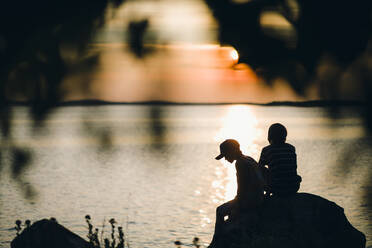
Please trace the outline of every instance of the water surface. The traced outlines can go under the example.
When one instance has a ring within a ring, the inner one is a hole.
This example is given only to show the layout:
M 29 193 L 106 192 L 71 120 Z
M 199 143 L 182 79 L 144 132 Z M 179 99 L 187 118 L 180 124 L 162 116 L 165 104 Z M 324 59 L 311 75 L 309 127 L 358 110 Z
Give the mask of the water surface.
M 10 179 L 8 163 L 11 157 L 7 147 L 3 145 L 3 160 L 5 164 L 1 176 L 0 201 L 0 245 L 7 248 L 16 231 L 11 230 L 16 219 L 29 219 L 33 221 L 52 216 L 68 228 L 85 238 L 87 231 L 84 216 L 90 213 L 94 224 L 101 228 L 103 221 L 113 217 L 122 225 L 131 247 L 172 247 L 175 240 L 190 244 L 193 237 L 197 236 L 207 245 L 213 236 L 215 208 L 220 204 L 234 197 L 236 187 L 234 166 L 222 161 L 215 160 L 220 142 L 227 138 L 234 138 L 240 141 L 244 153 L 258 159 L 261 148 L 267 144 L 266 136 L 269 125 L 275 122 L 282 122 L 288 129 L 288 142 L 296 146 L 298 159 L 298 171 L 303 179 L 300 191 L 317 194 L 337 203 L 345 209 L 345 214 L 353 225 L 367 235 L 368 245 L 372 245 L 372 214 L 363 195 L 368 183 L 370 170 L 368 166 L 372 158 L 362 122 L 352 109 L 345 109 L 343 116 L 335 120 L 329 119 L 328 114 L 321 108 L 261 107 L 245 105 L 197 106 L 162 106 L 126 105 L 122 106 L 70 107 L 60 108 L 52 114 L 41 131 L 35 131 L 24 107 L 15 108 L 13 136 L 15 145 L 30 151 L 32 155 L 32 163 L 22 176 L 33 188 L 38 196 L 27 201 L 21 188 L 15 180 Z M 105 232 L 109 236 L 109 228 L 106 222 Z

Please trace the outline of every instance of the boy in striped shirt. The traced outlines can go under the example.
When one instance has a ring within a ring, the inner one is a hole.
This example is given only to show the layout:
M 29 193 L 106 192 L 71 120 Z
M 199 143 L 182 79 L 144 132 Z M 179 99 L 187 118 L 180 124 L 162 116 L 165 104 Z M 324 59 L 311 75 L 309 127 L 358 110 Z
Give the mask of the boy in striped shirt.
M 297 173 L 297 161 L 295 147 L 290 144 L 286 143 L 287 130 L 281 123 L 275 123 L 270 126 L 268 133 L 268 140 L 270 144 L 262 149 L 261 155 L 259 161 L 259 165 L 264 171 L 266 166 L 268 169 L 268 183 L 267 195 L 273 194 L 279 196 L 289 196 L 296 193 L 300 187 L 301 177 Z

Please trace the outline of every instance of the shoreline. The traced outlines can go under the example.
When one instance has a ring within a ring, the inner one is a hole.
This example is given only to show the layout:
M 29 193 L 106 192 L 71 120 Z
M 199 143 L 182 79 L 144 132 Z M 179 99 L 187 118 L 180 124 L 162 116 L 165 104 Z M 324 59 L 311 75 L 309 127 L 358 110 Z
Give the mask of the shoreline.
M 367 106 L 365 102 L 353 100 L 322 100 L 300 101 L 275 101 L 266 103 L 244 102 L 213 102 L 209 103 L 197 102 L 182 102 L 160 101 L 149 101 L 127 102 L 115 102 L 99 100 L 77 100 L 75 101 L 67 101 L 61 102 L 51 106 L 56 107 L 68 107 L 91 106 L 118 105 L 153 105 L 176 106 L 207 106 L 230 105 L 243 105 L 264 106 L 273 107 L 277 106 L 298 107 L 360 107 Z M 20 101 L 10 101 L 7 103 L 11 106 L 32 106 L 32 102 Z

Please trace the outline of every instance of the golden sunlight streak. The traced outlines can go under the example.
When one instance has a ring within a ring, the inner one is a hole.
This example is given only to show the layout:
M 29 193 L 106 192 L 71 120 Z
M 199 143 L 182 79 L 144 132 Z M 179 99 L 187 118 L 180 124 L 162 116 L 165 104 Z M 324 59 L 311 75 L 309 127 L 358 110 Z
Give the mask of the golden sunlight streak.
M 226 139 L 236 139 L 240 144 L 242 152 L 247 155 L 257 158 L 259 150 L 258 151 L 257 141 L 263 130 L 258 129 L 258 121 L 256 117 L 249 106 L 238 105 L 236 106 L 231 106 L 222 120 L 222 127 L 215 137 L 215 139 L 219 144 Z M 235 166 L 223 159 L 221 160 L 222 166 L 220 167 L 216 167 L 216 173 L 217 179 L 212 182 L 212 186 L 215 190 L 215 195 L 211 201 L 221 203 L 232 199 L 235 197 L 237 188 Z

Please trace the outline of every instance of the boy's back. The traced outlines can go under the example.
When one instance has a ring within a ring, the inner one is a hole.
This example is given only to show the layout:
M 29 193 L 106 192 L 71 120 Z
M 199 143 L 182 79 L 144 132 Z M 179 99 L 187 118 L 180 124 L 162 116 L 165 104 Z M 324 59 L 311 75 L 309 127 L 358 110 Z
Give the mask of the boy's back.
M 301 180 L 301 177 L 297 175 L 297 158 L 295 150 L 295 147 L 290 144 L 286 143 L 278 143 L 274 144 L 271 144 L 263 148 L 261 154 L 259 162 L 260 166 L 268 165 L 269 173 L 270 177 L 268 182 L 270 190 L 274 195 L 287 195 L 292 194 L 297 192 L 299 188 Z

